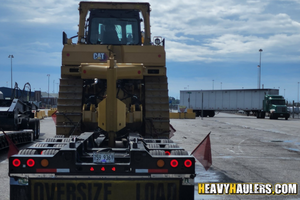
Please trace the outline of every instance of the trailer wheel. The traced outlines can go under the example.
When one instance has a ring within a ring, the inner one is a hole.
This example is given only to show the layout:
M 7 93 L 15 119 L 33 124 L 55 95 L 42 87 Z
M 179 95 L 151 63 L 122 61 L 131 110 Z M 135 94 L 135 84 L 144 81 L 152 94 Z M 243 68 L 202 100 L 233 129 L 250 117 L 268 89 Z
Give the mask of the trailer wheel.
M 208 116 L 210 117 L 214 117 L 215 115 L 215 111 L 210 111 Z

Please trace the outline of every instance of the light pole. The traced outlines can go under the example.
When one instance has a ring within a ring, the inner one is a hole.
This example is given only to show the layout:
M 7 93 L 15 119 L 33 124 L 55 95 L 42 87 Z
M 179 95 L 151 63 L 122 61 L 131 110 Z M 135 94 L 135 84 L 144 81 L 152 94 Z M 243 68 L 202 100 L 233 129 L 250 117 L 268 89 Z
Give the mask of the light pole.
M 212 80 L 212 88 L 214 91 L 214 80 Z
M 48 78 L 48 98 L 47 103 L 50 103 L 49 102 L 49 86 L 50 78 L 50 74 L 47 74 Z M 50 104 L 48 104 L 48 105 L 49 105 Z
M 222 89 L 222 82 L 220 83 L 221 85 L 221 91 Z
M 297 101 L 299 105 L 299 81 L 298 83 L 298 90 Z
M 260 63 L 258 67 L 259 67 L 259 76 L 258 85 L 258 89 L 260 89 L 261 81 L 261 52 L 264 50 L 260 49 L 259 48 L 260 56 Z
M 11 58 L 11 89 L 13 89 L 13 79 L 12 76 L 13 78 L 12 71 L 12 58 L 14 58 L 14 56 L 13 55 L 9 55 L 8 58 Z

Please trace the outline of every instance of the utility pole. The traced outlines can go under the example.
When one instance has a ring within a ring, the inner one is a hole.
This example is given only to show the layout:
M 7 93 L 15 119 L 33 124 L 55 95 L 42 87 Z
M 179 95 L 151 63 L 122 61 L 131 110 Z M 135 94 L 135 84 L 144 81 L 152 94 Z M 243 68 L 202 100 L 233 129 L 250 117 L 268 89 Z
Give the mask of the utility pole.
M 47 102 L 49 106 L 49 88 L 50 78 L 50 74 L 47 74 L 48 78 L 48 99 Z
M 299 81 L 298 83 L 298 90 L 297 101 L 299 105 Z
M 59 93 L 59 90 L 58 83 L 56 83 L 57 85 L 57 93 Z
M 13 79 L 12 76 L 13 78 L 12 71 L 12 58 L 14 58 L 14 56 L 13 55 L 9 55 L 8 58 L 11 58 L 11 89 L 13 89 Z
M 261 52 L 264 50 L 260 49 L 259 48 L 260 56 L 260 63 L 258 67 L 259 67 L 259 72 L 258 85 L 258 89 L 260 89 L 261 85 L 260 87 L 261 83 Z
M 212 80 L 212 90 L 214 90 L 214 80 Z
M 53 80 L 53 94 L 55 91 L 55 80 Z

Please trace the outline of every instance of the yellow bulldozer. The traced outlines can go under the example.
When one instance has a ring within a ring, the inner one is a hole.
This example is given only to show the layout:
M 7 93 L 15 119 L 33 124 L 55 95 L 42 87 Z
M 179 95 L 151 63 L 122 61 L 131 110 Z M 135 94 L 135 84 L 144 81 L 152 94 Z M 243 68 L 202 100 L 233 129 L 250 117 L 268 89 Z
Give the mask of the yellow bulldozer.
M 185 150 L 169 139 L 169 121 L 168 88 L 166 75 L 164 41 L 161 37 L 154 37 L 152 42 L 150 35 L 150 24 L 149 20 L 150 8 L 149 3 L 79 2 L 79 27 L 77 44 L 72 42 L 73 37 L 69 38 L 63 32 L 63 43 L 61 75 L 59 90 L 58 107 L 56 114 L 56 137 L 48 138 L 10 157 L 9 161 L 10 195 L 10 200 L 47 199 L 91 199 L 140 200 L 144 199 L 159 200 L 173 200 L 194 199 L 195 158 Z
M 112 3 L 90 2 L 81 2 L 79 8 L 80 19 L 79 20 L 78 43 L 71 42 L 74 37 L 70 38 L 63 32 L 63 43 L 61 75 L 59 90 L 58 106 L 56 130 L 56 135 L 77 135 L 83 132 L 98 130 L 106 134 L 110 141 L 110 146 L 114 146 L 116 139 L 131 132 L 137 132 L 145 137 L 168 138 L 169 134 L 169 121 L 168 88 L 166 75 L 164 41 L 161 37 L 154 37 L 152 43 L 150 29 L 150 3 Z

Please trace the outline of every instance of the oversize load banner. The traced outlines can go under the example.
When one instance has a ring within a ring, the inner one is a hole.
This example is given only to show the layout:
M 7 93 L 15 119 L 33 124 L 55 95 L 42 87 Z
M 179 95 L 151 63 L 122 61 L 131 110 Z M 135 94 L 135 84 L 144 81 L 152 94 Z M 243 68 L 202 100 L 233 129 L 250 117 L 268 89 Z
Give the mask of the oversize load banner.
M 158 199 L 179 200 L 180 180 L 160 180 L 156 179 L 140 180 L 134 180 L 130 179 L 126 180 L 82 180 L 78 179 L 74 180 L 66 179 L 31 179 L 29 184 L 31 188 L 31 200 L 154 200 Z
M 285 183 L 279 184 L 259 183 L 198 183 L 198 192 L 201 196 L 201 194 L 209 195 L 207 194 L 214 195 L 221 195 L 225 194 L 230 195 L 297 195 L 298 193 L 298 184 L 296 183 Z

